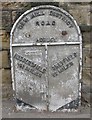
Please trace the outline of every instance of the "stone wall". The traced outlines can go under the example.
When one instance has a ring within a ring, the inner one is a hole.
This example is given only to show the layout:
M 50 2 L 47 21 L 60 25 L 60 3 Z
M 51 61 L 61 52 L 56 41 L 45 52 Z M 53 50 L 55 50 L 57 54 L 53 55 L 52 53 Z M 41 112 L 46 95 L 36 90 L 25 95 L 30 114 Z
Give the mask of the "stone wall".
M 89 104 L 90 97 L 90 93 L 91 91 L 92 93 L 92 89 L 90 92 L 90 81 L 92 80 L 91 72 L 91 67 L 92 67 L 90 63 L 91 63 L 92 57 L 92 52 L 91 45 L 92 45 L 91 41 L 90 34 L 92 30 L 92 26 L 90 19 L 92 11 L 90 3 L 82 4 L 84 3 L 54 3 L 56 2 L 50 3 L 29 3 L 25 2 L 25 3 L 20 2 L 18 3 L 14 2 L 14 3 L 11 2 L 5 3 L 6 2 L 2 3 L 2 28 L 0 28 L 0 40 L 2 40 L 2 48 L 0 45 L 0 59 L 2 56 L 2 61 L 0 61 L 0 74 L 1 75 L 2 72 L 2 77 L 0 76 L 0 80 L 2 78 L 2 82 L 3 94 L 2 93 L 3 98 L 10 98 L 12 95 L 12 85 L 11 74 L 10 57 L 10 51 L 9 47 L 10 39 L 10 32 L 13 25 L 15 21 L 23 12 L 32 7 L 42 4 L 49 4 L 58 6 L 65 9 L 67 11 L 75 18 L 81 29 L 82 34 L 83 38 L 83 66 L 82 83 L 82 103 L 87 103 L 88 106 Z

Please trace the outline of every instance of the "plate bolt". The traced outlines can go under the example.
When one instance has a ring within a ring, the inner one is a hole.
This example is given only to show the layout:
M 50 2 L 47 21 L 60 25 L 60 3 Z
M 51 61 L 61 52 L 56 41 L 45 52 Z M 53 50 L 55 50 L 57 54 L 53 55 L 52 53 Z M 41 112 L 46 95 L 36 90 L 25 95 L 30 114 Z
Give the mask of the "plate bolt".
M 67 35 L 67 31 L 62 31 L 62 34 L 63 36 Z

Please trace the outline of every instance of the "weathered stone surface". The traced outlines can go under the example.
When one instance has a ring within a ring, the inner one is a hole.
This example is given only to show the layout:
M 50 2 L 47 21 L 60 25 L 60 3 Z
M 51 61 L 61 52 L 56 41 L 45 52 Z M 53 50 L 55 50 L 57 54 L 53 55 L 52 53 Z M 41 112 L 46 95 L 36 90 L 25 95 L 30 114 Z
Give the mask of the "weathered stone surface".
M 12 97 L 13 93 L 11 84 L 2 84 L 2 99 L 10 99 Z
M 2 52 L 0 50 L 0 68 L 2 68 Z
M 91 3 L 90 10 L 90 23 L 92 26 L 92 5 Z
M 7 84 L 5 83 L 10 84 L 12 83 L 11 80 L 11 71 L 8 69 L 0 69 L 0 77 L 2 81 L 2 83 Z
M 91 68 L 87 69 L 88 68 L 84 69 L 83 68 L 83 73 L 82 77 L 83 75 L 82 80 L 82 102 L 86 104 L 83 105 L 87 105 L 90 104 L 91 96 L 92 91 L 92 87 L 90 86 L 92 86 L 91 82 L 92 84 L 91 80 L 92 80 Z
M 27 10 L 25 9 L 19 9 L 21 10 L 16 10 L 12 11 L 12 24 L 14 24 L 17 19 Z
M 87 68 L 83 69 L 83 75 L 82 73 L 83 78 L 82 76 L 83 84 L 84 84 L 88 86 L 90 86 L 91 82 L 92 75 L 91 72 L 91 68 Z
M 91 32 L 92 30 L 92 25 L 88 25 L 84 24 L 86 25 L 80 24 L 80 28 L 82 32 Z
M 83 37 L 83 47 L 85 47 L 89 44 L 90 46 L 91 41 L 91 37 L 90 32 L 84 32 L 82 33 Z
M 46 1 L 41 1 L 43 2 L 33 2 L 32 1 L 31 6 L 34 7 L 42 5 L 51 5 L 59 7 L 57 6 L 59 6 L 59 2 L 52 2 L 48 1 L 50 2 Z M 54 0 L 52 0 L 52 1 L 53 1 Z
M 10 45 L 8 44 L 10 44 L 9 39 L 9 33 L 8 33 L 4 30 L 0 30 L 0 38 L 2 46 L 1 44 L 0 49 L 9 49 Z
M 9 33 L 6 32 L 6 30 L 0 30 L 0 35 L 2 38 L 2 42 L 6 42 L 9 41 Z
M 2 29 L 2 12 L 0 9 L 0 24 L 0 29 Z M 0 2 L 0 8 L 1 9 L 2 9 L 1 4 Z
M 6 49 L 5 50 L 10 48 L 10 44 L 8 40 L 7 42 L 2 42 L 2 49 Z
M 90 56 L 90 47 L 89 49 L 85 48 L 83 48 L 83 67 L 88 68 L 92 67 L 91 66 L 91 62 L 92 58 Z
M 88 84 L 88 83 L 87 79 L 86 82 L 87 80 L 87 84 L 85 83 L 82 84 L 82 102 L 87 102 L 85 103 L 90 104 L 90 100 L 92 99 L 91 95 L 92 93 L 92 86 L 91 88 L 92 84 Z
M 82 104 L 84 104 L 84 106 L 89 106 L 90 105 L 90 101 L 92 98 L 91 99 L 91 95 L 92 94 L 88 93 L 83 92 L 82 95 Z M 84 89 L 85 89 L 85 88 L 84 87 Z
M 11 20 L 11 12 L 9 11 L 2 11 L 2 28 L 7 30 L 8 32 L 10 30 L 12 21 Z
M 13 25 L 15 21 L 17 16 L 17 11 L 12 11 L 12 19 Z
M 0 55 L 2 59 L 2 61 L 0 61 L 1 62 L 0 65 L 1 65 L 0 68 L 9 68 L 10 66 L 9 59 L 9 55 L 8 51 L 0 51 Z
M 84 6 L 80 5 L 70 5 L 68 6 L 70 14 L 73 15 L 74 18 L 76 19 L 77 23 L 82 24 L 90 25 L 90 5 L 82 5 Z
M 0 31 L 0 52 L 2 49 L 2 36 Z
M 29 9 L 31 6 L 30 0 L 29 2 L 26 2 L 23 0 L 21 2 L 17 1 L 19 2 L 15 1 L 17 2 L 2 2 L 2 8 L 4 9 L 8 8 L 6 9 L 23 9 L 24 8 Z

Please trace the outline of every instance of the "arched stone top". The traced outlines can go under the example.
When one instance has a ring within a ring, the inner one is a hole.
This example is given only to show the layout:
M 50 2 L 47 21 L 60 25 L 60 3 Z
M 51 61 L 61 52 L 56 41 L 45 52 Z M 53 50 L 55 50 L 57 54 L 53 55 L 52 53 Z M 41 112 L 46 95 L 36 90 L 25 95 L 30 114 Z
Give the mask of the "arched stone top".
M 29 10 L 28 10 L 23 14 L 19 17 L 13 26 L 13 27 L 11 31 L 11 44 L 17 44 L 21 43 L 25 44 L 34 43 L 32 44 L 41 43 L 52 43 L 69 42 L 81 42 L 81 35 L 79 27 L 74 19 L 69 13 L 62 9 L 54 6 L 46 5 L 41 6 L 35 7 Z

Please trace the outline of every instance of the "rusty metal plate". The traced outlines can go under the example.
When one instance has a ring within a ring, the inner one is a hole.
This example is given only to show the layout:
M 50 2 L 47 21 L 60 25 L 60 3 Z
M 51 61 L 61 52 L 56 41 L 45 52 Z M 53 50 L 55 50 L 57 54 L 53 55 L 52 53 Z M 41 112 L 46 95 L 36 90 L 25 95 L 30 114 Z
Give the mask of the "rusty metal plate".
M 16 94 L 16 98 L 22 101 L 31 105 L 40 110 L 44 110 L 55 111 L 61 108 L 71 108 L 71 105 L 76 104 L 77 99 L 80 99 L 81 95 L 80 93 L 81 89 L 80 78 L 81 80 L 82 62 L 82 40 L 80 30 L 76 22 L 71 15 L 62 9 L 52 6 L 46 5 L 44 6 L 39 6 L 27 11 L 18 18 L 13 27 L 11 33 L 10 47 L 11 57 L 12 74 L 13 88 Z M 78 106 L 79 105 L 79 101 L 77 105 Z M 69 106 L 68 103 L 71 103 Z M 68 107 L 64 107 L 67 106 L 68 104 Z

